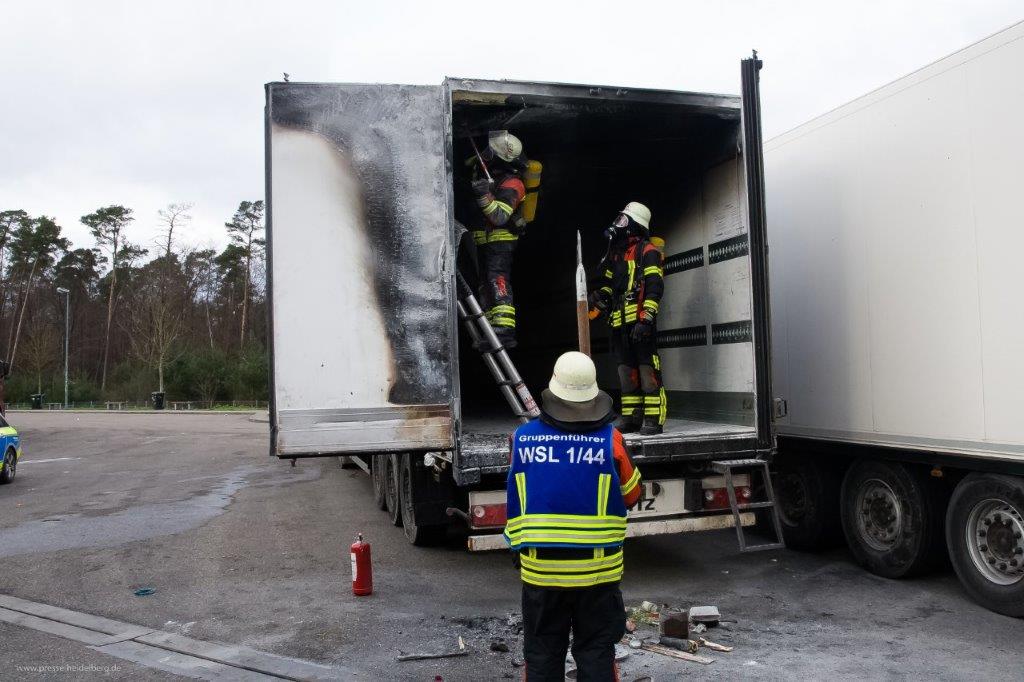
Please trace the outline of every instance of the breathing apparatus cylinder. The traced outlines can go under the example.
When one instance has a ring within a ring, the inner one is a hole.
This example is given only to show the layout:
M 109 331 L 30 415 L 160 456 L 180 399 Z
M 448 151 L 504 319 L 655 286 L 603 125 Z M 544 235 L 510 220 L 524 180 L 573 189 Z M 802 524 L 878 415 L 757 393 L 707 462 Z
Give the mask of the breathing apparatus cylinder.
M 523 174 L 523 180 L 526 192 L 522 205 L 521 215 L 527 224 L 535 220 L 539 196 L 539 189 L 541 181 L 541 175 L 543 167 L 540 161 L 532 160 L 528 160 L 526 164 L 526 168 Z

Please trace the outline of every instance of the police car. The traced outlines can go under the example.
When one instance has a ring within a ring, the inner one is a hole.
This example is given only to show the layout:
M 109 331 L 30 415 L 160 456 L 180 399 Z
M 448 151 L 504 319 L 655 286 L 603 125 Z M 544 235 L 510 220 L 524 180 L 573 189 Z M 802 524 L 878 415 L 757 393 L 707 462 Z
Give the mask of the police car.
M 19 434 L 14 427 L 10 426 L 4 417 L 0 415 L 0 447 L 2 447 L 3 457 L 0 463 L 0 484 L 13 482 L 16 472 L 17 462 L 22 453 Z

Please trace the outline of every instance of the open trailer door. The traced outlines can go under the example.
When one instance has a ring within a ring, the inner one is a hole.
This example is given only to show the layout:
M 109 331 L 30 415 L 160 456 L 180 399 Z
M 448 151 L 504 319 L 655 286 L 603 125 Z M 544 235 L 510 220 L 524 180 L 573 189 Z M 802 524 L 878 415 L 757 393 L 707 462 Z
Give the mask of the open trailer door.
M 770 357 L 770 324 L 766 212 L 765 207 L 763 150 L 759 90 L 759 74 L 762 64 L 755 51 L 753 57 L 741 61 L 741 110 L 744 164 L 747 192 L 747 209 L 751 274 L 752 331 L 754 351 L 756 418 L 758 450 L 774 449 L 773 404 Z
M 271 453 L 284 458 L 344 453 L 452 449 L 453 445 L 452 349 L 455 330 L 449 293 L 453 258 L 445 157 L 448 146 L 440 88 L 427 86 L 275 83 L 266 85 L 268 292 L 271 369 Z

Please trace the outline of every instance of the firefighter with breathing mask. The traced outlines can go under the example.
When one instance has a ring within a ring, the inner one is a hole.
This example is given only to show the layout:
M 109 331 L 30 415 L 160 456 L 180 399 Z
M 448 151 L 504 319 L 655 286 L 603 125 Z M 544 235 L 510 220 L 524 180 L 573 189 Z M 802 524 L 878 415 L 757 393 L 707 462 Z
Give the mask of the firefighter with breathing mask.
M 640 202 L 629 202 L 606 231 L 609 242 L 608 256 L 602 263 L 602 286 L 590 295 L 590 305 L 601 315 L 606 315 L 611 329 L 612 348 L 617 357 L 621 396 L 621 417 L 616 426 L 623 433 L 638 432 L 643 436 L 662 433 L 667 413 L 666 393 L 662 384 L 660 362 L 656 342 L 656 319 L 664 290 L 662 253 L 652 242 L 649 234 L 651 211 Z

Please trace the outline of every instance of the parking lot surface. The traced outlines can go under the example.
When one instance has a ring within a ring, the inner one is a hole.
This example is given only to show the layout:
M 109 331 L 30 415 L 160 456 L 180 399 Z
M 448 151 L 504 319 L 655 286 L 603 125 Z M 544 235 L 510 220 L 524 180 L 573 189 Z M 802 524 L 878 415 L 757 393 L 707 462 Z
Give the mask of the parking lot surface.
M 22 412 L 8 415 L 24 437 L 25 453 L 14 484 L 0 488 L 0 593 L 209 641 L 223 642 L 345 668 L 363 679 L 453 680 L 518 679 L 521 642 L 514 627 L 520 593 L 517 575 L 506 552 L 467 555 L 456 538 L 442 548 L 415 548 L 373 507 L 369 479 L 359 470 L 343 469 L 335 458 L 300 460 L 295 467 L 267 456 L 267 425 L 242 414 L 122 414 Z M 705 667 L 635 650 L 621 663 L 624 681 L 651 674 L 656 681 L 688 676 L 712 679 L 1019 678 L 1024 622 L 991 613 L 968 601 L 951 572 L 908 581 L 888 581 L 854 567 L 845 551 L 810 554 L 782 551 L 740 555 L 732 531 L 629 540 L 623 589 L 627 605 L 646 600 L 683 607 L 711 603 L 737 622 L 707 633 L 707 638 L 736 648 Z M 0 623 L 0 676 L 68 678 L 65 671 L 31 672 L 23 666 L 94 665 L 112 679 L 171 679 L 173 675 L 100 654 L 79 643 Z M 351 595 L 348 547 L 359 531 L 373 544 L 374 595 L 362 598 Z M 447 651 L 455 648 L 462 635 L 470 654 L 457 658 L 397 663 L 400 653 Z M 491 642 L 501 639 L 512 651 L 490 651 Z M 139 588 L 153 588 L 148 597 L 133 594 Z

